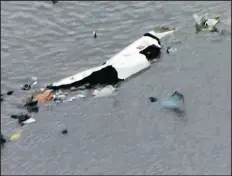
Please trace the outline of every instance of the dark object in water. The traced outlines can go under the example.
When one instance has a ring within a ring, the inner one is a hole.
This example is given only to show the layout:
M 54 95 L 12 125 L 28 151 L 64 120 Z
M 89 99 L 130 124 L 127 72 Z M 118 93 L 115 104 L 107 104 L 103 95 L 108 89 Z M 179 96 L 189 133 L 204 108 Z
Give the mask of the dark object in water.
M 18 123 L 22 125 L 22 121 L 23 122 L 31 118 L 28 114 L 20 114 L 18 115 L 15 114 L 11 115 L 11 118 L 18 119 Z
M 62 129 L 62 134 L 67 134 L 68 132 L 67 128 L 66 130 L 65 128 L 63 131 Z
M 159 99 L 158 98 L 154 97 L 149 97 L 150 102 L 155 102 Z
M 38 113 L 39 111 L 39 107 L 38 106 L 34 106 L 30 107 L 30 106 L 26 108 L 29 113 Z
M 21 86 L 21 90 L 28 90 L 32 88 L 33 86 L 37 84 L 37 77 L 32 77 L 29 82 L 28 84 L 23 84 L 25 85 Z
M 8 90 L 7 95 L 11 95 L 15 92 L 13 91 L 9 91 Z
M 174 48 L 173 48 L 169 46 L 169 48 L 168 46 L 166 50 L 167 54 L 173 53 L 178 49 Z
M 150 61 L 154 59 L 154 58 L 158 58 L 157 59 L 161 56 L 161 52 L 160 48 L 155 45 L 151 45 L 149 46 L 138 53 L 145 55 L 148 61 Z
M 30 107 L 35 106 L 39 103 L 38 102 L 37 100 L 33 100 L 28 102 L 23 106 L 27 107 Z
M 169 50 L 171 49 L 170 45 L 169 47 L 167 47 L 166 51 L 168 55 L 170 52 Z
M 57 86 L 48 85 L 47 88 L 50 89 L 56 90 L 63 89 L 70 89 L 70 87 L 78 87 L 84 85 L 86 85 L 86 89 L 91 88 L 96 85 L 100 84 L 101 85 L 113 85 L 123 80 L 118 78 L 118 74 L 115 68 L 111 66 L 106 66 L 108 67 L 105 67 L 100 70 L 93 72 L 92 74 L 85 78 L 79 81 L 68 84 Z
M 3 94 L 1 94 L 1 101 L 5 100 L 2 98 Z
M 29 97 L 25 105 L 24 104 L 24 108 L 25 106 L 29 113 L 35 112 L 33 113 L 38 113 L 39 110 L 38 105 L 38 101 L 37 100 L 33 100 L 33 96 L 31 97 Z
M 59 1 L 57 0 L 52 0 L 52 3 L 55 4 Z
M 93 31 L 93 37 L 96 38 L 97 38 L 97 35 L 95 31 Z
M 29 90 L 31 87 L 31 85 L 27 84 L 26 84 L 22 86 L 21 90 Z
M 2 134 L 1 135 L 1 146 L 5 144 L 6 142 L 6 140 Z

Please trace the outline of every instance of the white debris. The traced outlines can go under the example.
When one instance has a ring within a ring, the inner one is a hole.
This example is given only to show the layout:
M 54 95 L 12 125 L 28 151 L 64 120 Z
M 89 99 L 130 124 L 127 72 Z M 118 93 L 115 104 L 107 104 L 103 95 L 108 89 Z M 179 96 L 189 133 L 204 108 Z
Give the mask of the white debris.
M 66 102 L 70 102 L 77 99 L 81 98 L 85 98 L 86 96 L 83 94 L 80 94 L 76 95 L 72 97 L 68 98 L 69 99 L 62 101 L 65 103 Z
M 34 118 L 30 118 L 27 120 L 22 122 L 23 124 L 27 124 L 34 123 L 36 120 Z
M 95 91 L 91 94 L 95 97 L 99 97 L 108 96 L 112 94 L 116 89 L 117 88 L 115 88 L 111 85 L 109 85 L 105 87 L 100 90 L 96 90 L 98 89 L 94 90 Z

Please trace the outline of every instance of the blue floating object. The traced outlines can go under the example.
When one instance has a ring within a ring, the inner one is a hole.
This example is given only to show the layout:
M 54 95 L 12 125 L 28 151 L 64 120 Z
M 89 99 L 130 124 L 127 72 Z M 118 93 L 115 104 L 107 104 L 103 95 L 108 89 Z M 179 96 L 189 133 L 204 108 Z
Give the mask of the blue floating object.
M 177 92 L 175 92 L 167 98 L 165 100 L 161 100 L 160 103 L 161 106 L 165 108 L 173 110 L 184 111 L 184 96 L 180 93 L 176 91 Z

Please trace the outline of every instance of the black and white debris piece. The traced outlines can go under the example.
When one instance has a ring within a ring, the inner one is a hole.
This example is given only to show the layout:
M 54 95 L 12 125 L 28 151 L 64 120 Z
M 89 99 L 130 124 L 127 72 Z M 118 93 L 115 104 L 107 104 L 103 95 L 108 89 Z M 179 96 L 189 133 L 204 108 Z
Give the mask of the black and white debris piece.
M 27 84 L 23 84 L 25 85 L 21 86 L 21 90 L 30 90 L 33 86 L 37 84 L 37 77 L 33 77 L 29 80 L 31 81 Z
M 11 118 L 16 119 L 18 119 L 18 123 L 21 125 L 28 124 L 35 122 L 36 120 L 29 115 L 27 114 L 19 113 L 21 114 L 15 114 L 11 115 Z
M 96 31 L 93 31 L 93 37 L 96 38 L 97 38 L 97 35 Z

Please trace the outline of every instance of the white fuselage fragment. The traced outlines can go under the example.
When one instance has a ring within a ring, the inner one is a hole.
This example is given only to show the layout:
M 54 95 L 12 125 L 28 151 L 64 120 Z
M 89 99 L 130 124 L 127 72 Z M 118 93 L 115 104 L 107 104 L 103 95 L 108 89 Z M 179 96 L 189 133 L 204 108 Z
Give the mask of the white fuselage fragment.
M 93 72 L 98 71 L 108 66 L 111 66 L 115 68 L 118 74 L 118 78 L 123 80 L 128 78 L 133 75 L 149 67 L 150 63 L 147 59 L 145 55 L 138 53 L 142 50 L 146 48 L 151 45 L 155 45 L 160 48 L 162 48 L 161 47 L 156 39 L 148 36 L 143 36 L 137 40 L 127 47 L 112 57 L 103 65 L 86 70 L 78 73 L 74 75 L 63 79 L 57 82 L 55 82 L 50 86 L 55 86 L 55 87 L 63 85 L 68 85 L 81 80 L 87 77 L 93 73 Z M 171 30 L 167 32 L 157 33 L 153 32 L 155 31 L 151 31 L 148 33 L 160 39 L 164 37 L 169 34 L 173 33 L 175 31 Z

